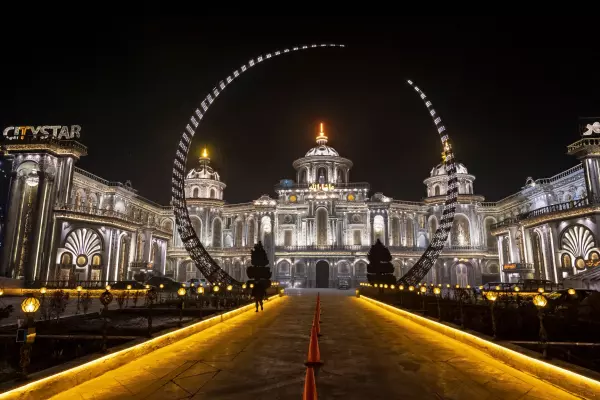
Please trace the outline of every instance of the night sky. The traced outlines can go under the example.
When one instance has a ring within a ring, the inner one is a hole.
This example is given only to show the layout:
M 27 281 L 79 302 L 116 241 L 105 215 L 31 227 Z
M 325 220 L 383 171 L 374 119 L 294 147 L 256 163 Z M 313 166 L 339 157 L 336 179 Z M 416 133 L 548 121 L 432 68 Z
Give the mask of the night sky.
M 466 19 L 417 17 L 336 19 L 317 17 L 293 20 L 274 18 L 255 20 L 239 17 L 139 17 L 94 21 L 68 19 L 68 23 L 40 24 L 28 17 L 26 30 L 21 19 L 3 21 L 0 40 L 5 57 L 0 82 L 0 125 L 82 125 L 82 141 L 90 151 L 77 165 L 104 178 L 123 182 L 129 179 L 141 195 L 166 205 L 169 201 L 172 161 L 184 125 L 206 93 L 235 69 L 255 56 L 294 45 L 321 43 L 345 43 L 346 49 L 321 49 L 277 57 L 245 73 L 216 100 L 195 137 L 187 166 L 195 166 L 202 146 L 207 145 L 214 165 L 227 185 L 225 199 L 230 203 L 251 201 L 266 193 L 274 197 L 273 185 L 283 178 L 296 179 L 291 163 L 315 145 L 318 122 L 324 121 L 330 145 L 354 162 L 351 180 L 371 183 L 371 193 L 380 192 L 397 199 L 418 201 L 425 195 L 423 180 L 440 160 L 441 145 L 423 103 L 404 81 L 410 77 L 425 91 L 449 129 L 457 157 L 476 177 L 475 192 L 492 202 L 520 190 L 528 176 L 539 178 L 553 175 L 576 164 L 576 160 L 566 155 L 566 146 L 578 139 L 577 117 L 600 115 L 600 56 L 597 27 L 588 19 L 496 19 L 485 17 Z

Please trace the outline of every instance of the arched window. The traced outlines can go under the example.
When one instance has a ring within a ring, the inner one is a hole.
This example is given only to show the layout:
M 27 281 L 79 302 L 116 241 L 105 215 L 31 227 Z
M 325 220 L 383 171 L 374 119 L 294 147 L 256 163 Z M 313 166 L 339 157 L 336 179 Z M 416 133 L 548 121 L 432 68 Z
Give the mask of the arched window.
M 97 267 L 101 265 L 102 261 L 101 256 L 98 254 L 94 254 L 92 258 L 92 266 L 93 266 Z
M 492 235 L 491 230 L 491 226 L 495 223 L 494 219 L 490 218 L 486 218 L 485 221 L 486 244 L 488 248 L 493 248 L 497 246 L 497 242 L 495 237 Z
M 459 264 L 456 266 L 456 270 L 457 284 L 464 288 L 468 285 L 468 269 L 466 265 L 462 264 Z
M 317 245 L 323 246 L 328 244 L 328 231 L 327 227 L 328 221 L 328 211 L 324 208 L 319 208 L 316 213 L 317 236 L 316 239 Z
M 212 246 L 218 248 L 222 247 L 222 224 L 220 219 L 219 218 L 215 218 L 214 222 L 213 220 L 213 225 Z
M 429 239 L 430 243 L 432 241 L 438 226 L 437 219 L 435 216 L 432 216 L 429 221 L 428 227 L 429 229 Z
M 407 217 L 406 222 L 406 246 L 411 247 L 415 246 L 414 245 L 414 224 L 412 219 Z
M 378 240 L 380 240 L 383 244 L 387 243 L 385 241 L 385 226 L 383 216 L 379 215 L 374 216 L 373 229 L 374 235 L 373 239 L 373 243 L 374 243 Z
M 561 265 L 564 268 L 572 268 L 572 260 L 571 256 L 567 253 L 565 253 L 562 255 L 561 262 L 562 260 Z
M 453 223 L 452 234 L 452 245 L 457 246 L 470 246 L 470 227 L 469 220 L 463 215 L 456 215 Z
M 392 245 L 396 246 L 400 246 L 401 245 L 400 240 L 400 221 L 398 217 L 393 217 L 392 220 Z
M 200 191 L 201 190 L 197 187 L 195 187 L 194 189 L 193 187 L 192 193 L 192 197 L 196 198 L 199 197 Z
M 235 247 L 242 247 L 243 245 L 243 224 L 241 220 L 237 220 L 235 224 Z
M 326 183 L 328 182 L 327 169 L 324 167 L 319 167 L 317 171 L 317 176 L 316 176 L 318 184 L 319 183 Z
M 300 183 L 308 183 L 307 178 L 308 172 L 306 168 L 304 168 L 300 171 L 299 182 Z
M 290 263 L 287 261 L 283 261 L 279 263 L 278 268 L 278 275 L 283 276 L 289 276 L 290 274 Z
M 248 225 L 248 229 L 247 238 L 246 243 L 247 241 L 247 245 L 254 245 L 255 243 L 255 223 L 254 219 L 249 219 L 247 223 Z
M 440 186 L 436 185 L 434 187 L 434 196 L 439 196 L 440 194 Z
M 200 239 L 202 242 L 202 224 L 201 220 L 197 217 L 193 217 L 195 218 L 191 218 L 192 226 L 197 235 Z
M 63 265 L 68 265 L 72 264 L 72 254 L 68 252 L 64 252 L 61 256 L 61 262 L 59 262 Z
M 210 191 L 210 198 L 216 198 L 216 190 L 213 188 L 211 188 Z
M 540 279 L 545 279 L 545 261 L 543 255 L 542 239 L 539 232 L 535 231 L 533 235 L 533 259 L 534 267 L 536 270 L 536 275 L 538 275 Z

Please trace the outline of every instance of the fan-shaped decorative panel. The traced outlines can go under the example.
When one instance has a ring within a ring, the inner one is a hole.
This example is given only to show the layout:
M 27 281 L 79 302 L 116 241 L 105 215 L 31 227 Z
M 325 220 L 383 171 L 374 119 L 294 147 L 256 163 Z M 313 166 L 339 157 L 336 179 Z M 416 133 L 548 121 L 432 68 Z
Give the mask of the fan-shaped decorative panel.
M 64 247 L 77 256 L 84 255 L 89 259 L 94 254 L 101 251 L 101 239 L 95 231 L 83 228 L 79 228 L 69 233 Z
M 577 225 L 568 228 L 563 234 L 561 244 L 563 249 L 568 251 L 573 256 L 587 258 L 589 252 L 596 246 L 594 237 L 591 231 L 585 227 Z

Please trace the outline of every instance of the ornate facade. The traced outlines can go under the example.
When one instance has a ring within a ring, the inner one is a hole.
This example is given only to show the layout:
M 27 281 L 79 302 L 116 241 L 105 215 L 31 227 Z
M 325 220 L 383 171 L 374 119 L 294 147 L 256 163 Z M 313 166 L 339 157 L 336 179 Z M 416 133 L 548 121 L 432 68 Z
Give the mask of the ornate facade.
M 445 198 L 447 175 L 441 164 L 433 168 L 425 180 L 426 196 L 419 202 L 396 200 L 379 193 L 371 194 L 369 184 L 351 181 L 352 161 L 341 156 L 330 146 L 321 125 L 316 146 L 292 163 L 297 180 L 282 180 L 275 188 L 275 196 L 264 195 L 252 202 L 227 205 L 224 194 L 226 186 L 204 152 L 196 167 L 188 171 L 185 188 L 190 216 L 196 232 L 215 260 L 235 279 L 246 280 L 245 269 L 250 264 L 250 250 L 256 242 L 262 241 L 272 262 L 273 278 L 287 285 L 297 287 L 337 287 L 342 281 L 354 286 L 366 280 L 368 248 L 378 239 L 390 248 L 397 278 L 405 273 L 420 257 L 438 226 Z M 7 144 L 4 149 L 13 157 L 12 181 L 1 275 L 28 281 L 95 281 L 101 283 L 133 278 L 136 273 L 152 271 L 182 281 L 201 277 L 182 245 L 176 230 L 172 208 L 156 204 L 139 196 L 129 183 L 110 182 L 75 167 L 75 162 L 86 153 L 85 147 L 74 141 L 63 141 L 58 144 Z M 430 283 L 469 285 L 532 278 L 560 281 L 586 270 L 592 260 L 599 259 L 597 213 L 600 209 L 592 199 L 584 171 L 596 168 L 582 146 L 569 151 L 584 162 L 551 178 L 534 180 L 530 178 L 519 192 L 497 202 L 487 202 L 473 191 L 475 178 L 462 163 L 458 165 L 459 191 L 455 221 L 445 249 L 426 279 Z

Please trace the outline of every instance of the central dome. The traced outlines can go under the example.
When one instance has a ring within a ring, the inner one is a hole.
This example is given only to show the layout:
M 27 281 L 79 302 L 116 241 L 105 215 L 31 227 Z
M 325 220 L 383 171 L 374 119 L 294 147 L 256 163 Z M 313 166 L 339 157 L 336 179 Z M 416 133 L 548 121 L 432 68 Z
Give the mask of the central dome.
M 307 152 L 305 156 L 307 157 L 312 156 L 339 156 L 339 153 L 333 148 L 329 146 L 325 145 L 320 145 L 311 149 Z

